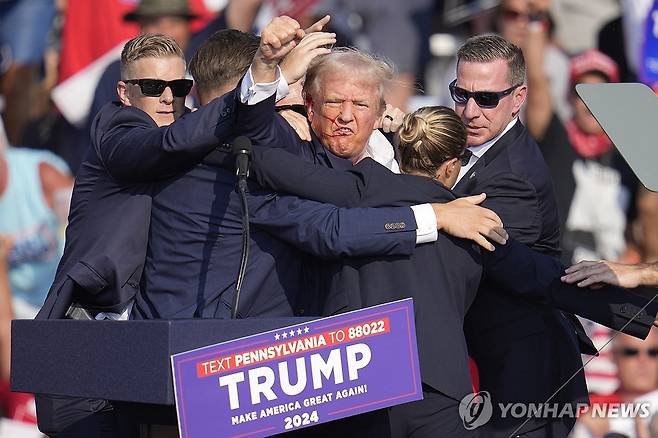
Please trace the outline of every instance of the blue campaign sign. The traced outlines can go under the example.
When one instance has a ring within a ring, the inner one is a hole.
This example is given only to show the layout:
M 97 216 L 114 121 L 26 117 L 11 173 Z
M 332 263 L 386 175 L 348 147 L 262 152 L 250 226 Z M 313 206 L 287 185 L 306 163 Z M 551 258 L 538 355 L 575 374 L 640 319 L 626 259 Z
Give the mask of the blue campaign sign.
M 176 404 L 181 438 L 214 437 L 263 437 L 421 399 L 422 393 L 412 299 L 398 301 L 263 333 L 174 355 L 172 359 Z
M 645 26 L 644 43 L 642 49 L 642 56 L 639 75 L 642 82 L 650 86 L 655 87 L 658 83 L 658 0 L 655 0 L 648 14 Z

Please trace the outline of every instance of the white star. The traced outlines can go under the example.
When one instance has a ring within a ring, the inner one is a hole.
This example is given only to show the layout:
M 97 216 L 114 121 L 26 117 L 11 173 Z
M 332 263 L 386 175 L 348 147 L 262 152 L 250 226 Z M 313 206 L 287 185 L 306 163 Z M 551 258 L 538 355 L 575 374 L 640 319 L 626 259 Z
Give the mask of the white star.
M 275 340 L 279 340 L 280 338 L 280 336 L 277 332 L 275 335 Z
M 304 333 L 308 333 L 309 332 L 309 328 L 307 327 L 304 328 Z
M 287 333 L 285 332 L 283 332 L 281 336 L 284 340 L 285 339 L 287 338 Z
M 299 328 L 297 330 L 297 335 L 301 335 L 302 334 L 302 330 L 303 329 Z
M 290 337 L 294 337 L 295 333 L 294 330 L 290 330 L 289 333 Z

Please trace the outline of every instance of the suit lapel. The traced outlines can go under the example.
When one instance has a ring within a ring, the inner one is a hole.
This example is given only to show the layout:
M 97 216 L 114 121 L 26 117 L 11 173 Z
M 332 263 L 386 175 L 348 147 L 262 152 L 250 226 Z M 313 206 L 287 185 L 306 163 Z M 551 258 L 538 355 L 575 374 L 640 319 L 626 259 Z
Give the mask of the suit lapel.
M 481 156 L 468 172 L 463 176 L 455 187 L 453 191 L 464 194 L 470 194 L 472 190 L 476 187 L 478 179 L 486 167 L 508 146 L 515 142 L 523 132 L 524 128 L 520 120 L 518 120 L 515 125 L 488 149 L 483 156 Z

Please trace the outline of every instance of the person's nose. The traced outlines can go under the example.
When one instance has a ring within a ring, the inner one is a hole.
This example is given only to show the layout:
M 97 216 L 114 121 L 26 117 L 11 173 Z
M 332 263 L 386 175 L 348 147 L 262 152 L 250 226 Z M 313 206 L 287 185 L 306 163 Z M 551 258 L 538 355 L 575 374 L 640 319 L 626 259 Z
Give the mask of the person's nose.
M 474 98 L 471 97 L 466 103 L 464 110 L 464 116 L 469 120 L 474 118 L 478 116 L 481 112 L 480 108 L 475 101 Z
M 160 97 L 160 102 L 168 105 L 169 104 L 173 103 L 174 98 L 173 93 L 170 87 L 168 85 L 163 92 Z
M 352 102 L 343 102 L 341 106 L 341 111 L 338 118 L 342 123 L 348 123 L 354 120 L 353 107 L 353 106 Z

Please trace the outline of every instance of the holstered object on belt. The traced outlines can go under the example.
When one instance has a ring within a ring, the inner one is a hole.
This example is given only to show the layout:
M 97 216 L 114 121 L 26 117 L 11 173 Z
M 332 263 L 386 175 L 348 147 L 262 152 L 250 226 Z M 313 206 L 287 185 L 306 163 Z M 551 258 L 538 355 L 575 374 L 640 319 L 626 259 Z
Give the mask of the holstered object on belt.
M 95 319 L 91 312 L 77 303 L 72 303 L 66 313 L 65 317 L 66 319 L 81 320 L 93 320 Z

